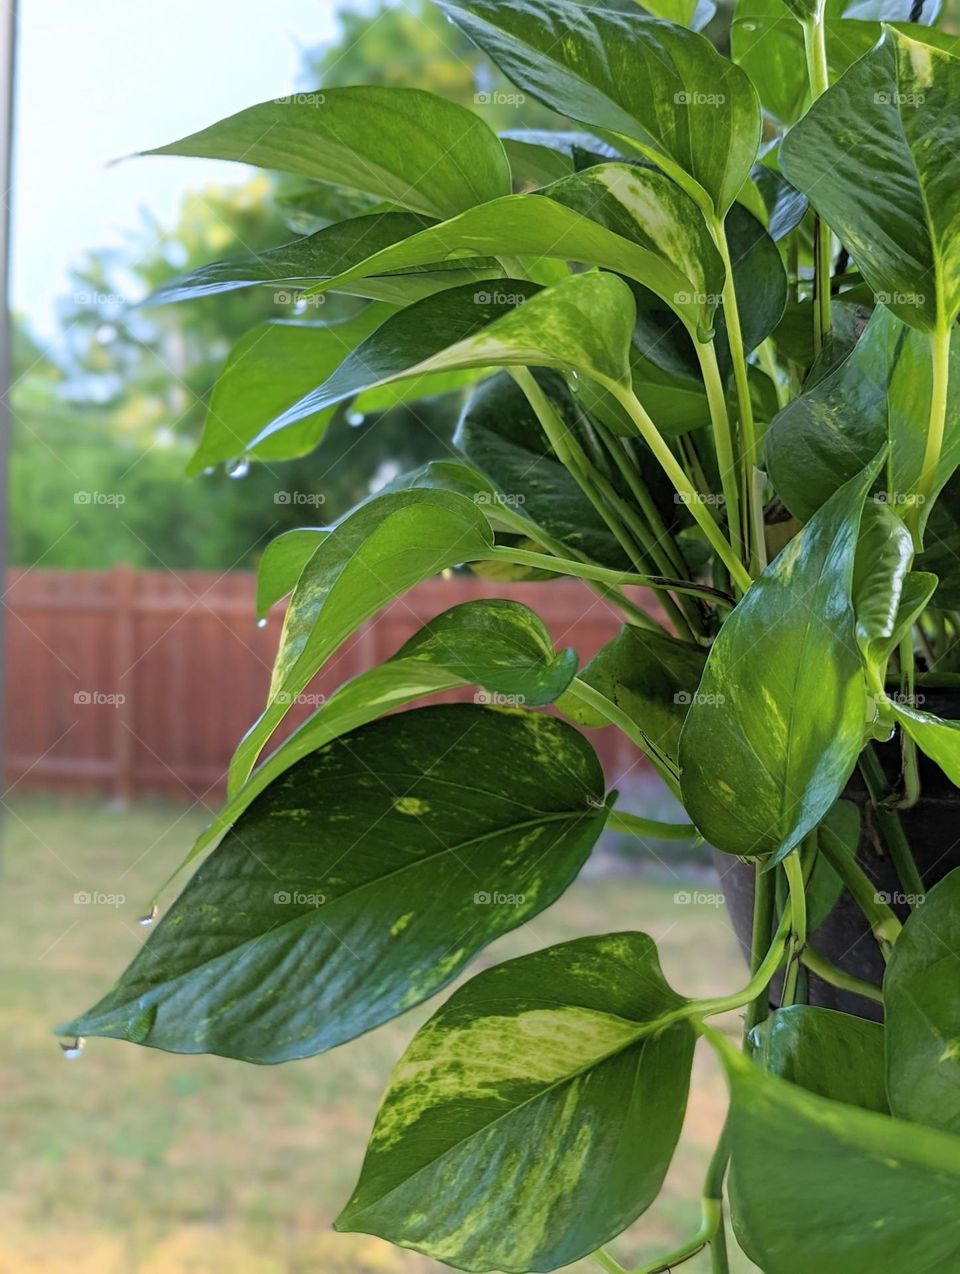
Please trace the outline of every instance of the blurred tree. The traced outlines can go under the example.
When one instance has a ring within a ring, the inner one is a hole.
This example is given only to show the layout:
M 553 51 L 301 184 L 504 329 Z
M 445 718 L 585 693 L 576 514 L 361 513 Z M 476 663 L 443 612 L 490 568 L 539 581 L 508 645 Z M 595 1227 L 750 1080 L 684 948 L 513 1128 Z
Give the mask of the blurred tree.
M 253 325 L 271 317 L 291 317 L 290 306 L 277 307 L 271 288 L 243 290 L 172 306 L 137 308 L 139 302 L 161 284 L 208 261 L 254 253 L 364 209 L 368 201 L 342 190 L 259 174 L 239 185 L 186 193 L 176 225 L 166 228 L 148 217 L 121 249 L 91 250 L 75 269 L 59 315 L 62 335 L 55 355 L 46 354 L 18 324 L 12 455 L 11 552 L 14 563 L 98 568 L 123 559 L 143 567 L 226 569 L 252 565 L 268 539 L 290 526 L 330 521 L 395 474 L 446 453 L 457 404 L 430 400 L 367 418 L 360 428 L 350 428 L 348 411 L 339 412 L 317 452 L 298 461 L 252 465 L 243 481 L 232 481 L 223 470 L 188 481 L 182 473 L 202 427 L 207 395 L 233 343 Z M 517 94 L 428 0 L 379 3 L 341 8 L 337 42 L 303 53 L 305 86 L 363 83 L 417 85 L 476 109 L 495 131 L 543 126 L 556 117 Z M 358 302 L 332 298 L 323 318 L 339 318 Z

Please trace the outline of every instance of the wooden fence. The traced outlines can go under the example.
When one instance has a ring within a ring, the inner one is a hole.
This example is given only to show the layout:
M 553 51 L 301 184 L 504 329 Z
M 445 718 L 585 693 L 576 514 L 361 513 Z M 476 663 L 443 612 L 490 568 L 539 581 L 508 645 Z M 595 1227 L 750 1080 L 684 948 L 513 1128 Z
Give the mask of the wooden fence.
M 7 783 L 15 788 L 35 787 L 106 792 L 121 802 L 140 795 L 163 794 L 192 799 L 219 796 L 231 751 L 263 706 L 282 616 L 278 607 L 265 628 L 255 626 L 253 574 L 141 572 L 122 565 L 106 572 L 11 570 L 5 600 L 8 633 L 7 694 Z M 343 646 L 309 687 L 312 694 L 327 694 L 349 677 L 389 656 L 426 621 L 453 605 L 473 598 L 506 596 L 530 605 L 542 616 L 558 646 L 572 645 L 585 660 L 616 633 L 621 622 L 615 609 L 577 581 L 505 585 L 461 577 L 427 581 L 391 605 Z M 637 764 L 636 752 L 615 730 L 591 731 L 612 782 Z M 290 714 L 290 728 L 311 711 L 309 705 L 297 705 Z

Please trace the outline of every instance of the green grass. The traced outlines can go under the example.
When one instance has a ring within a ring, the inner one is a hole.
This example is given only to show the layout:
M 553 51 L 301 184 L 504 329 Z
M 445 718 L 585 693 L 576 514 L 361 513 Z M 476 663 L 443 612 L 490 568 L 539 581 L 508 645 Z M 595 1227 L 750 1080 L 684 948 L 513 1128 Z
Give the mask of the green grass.
M 95 802 L 32 797 L 16 801 L 7 823 L 2 956 L 7 975 L 1 1016 L 6 1060 L 1 1077 L 7 1148 L 0 1171 L 0 1274 L 318 1274 L 418 1274 L 443 1267 L 368 1237 L 333 1234 L 330 1223 L 355 1182 L 367 1134 L 393 1062 L 429 1007 L 321 1058 L 264 1068 L 208 1057 L 177 1057 L 112 1041 L 90 1040 L 78 1062 L 65 1062 L 50 1029 L 102 995 L 145 937 L 136 919 L 203 822 L 197 813 L 166 805 L 141 805 L 119 814 Z M 585 933 L 639 928 L 656 938 L 672 985 L 693 995 L 733 990 L 746 979 L 724 911 L 712 905 L 675 904 L 674 891 L 685 884 L 633 877 L 579 882 L 552 910 L 490 948 L 474 968 Z M 684 1239 L 697 1225 L 700 1178 L 724 1117 L 725 1089 L 712 1057 L 701 1047 L 683 1137 L 660 1201 L 611 1249 L 626 1264 L 650 1259 Z M 121 905 L 74 903 L 79 891 L 125 895 Z M 704 1274 L 710 1263 L 700 1256 L 682 1267 L 691 1274 Z M 751 1269 L 747 1263 L 732 1256 L 734 1271 Z M 577 1272 L 599 1268 L 583 1261 Z

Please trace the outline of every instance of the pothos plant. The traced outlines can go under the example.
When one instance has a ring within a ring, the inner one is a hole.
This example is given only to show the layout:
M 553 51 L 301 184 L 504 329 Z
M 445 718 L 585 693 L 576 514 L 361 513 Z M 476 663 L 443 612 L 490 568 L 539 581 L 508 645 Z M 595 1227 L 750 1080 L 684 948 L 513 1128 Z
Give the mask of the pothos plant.
M 918 707 L 917 685 L 953 671 L 960 628 L 958 310 L 960 306 L 960 66 L 955 39 L 907 18 L 902 0 L 738 0 L 729 61 L 700 34 L 710 0 L 654 0 L 649 17 L 628 0 L 441 0 L 441 6 L 519 89 L 557 112 L 559 131 L 494 135 L 477 113 L 413 88 L 339 87 L 256 105 L 157 152 L 240 160 L 309 179 L 294 201 L 302 214 L 330 207 L 329 186 L 348 193 L 353 215 L 257 257 L 208 265 L 165 289 L 158 302 L 278 284 L 305 301 L 296 319 L 258 327 L 234 350 L 216 387 L 194 466 L 307 454 L 345 403 L 362 410 L 460 388 L 457 454 L 400 478 L 333 524 L 279 536 L 262 557 L 260 612 L 290 594 L 267 704 L 233 755 L 227 802 L 186 858 L 210 851 L 112 991 L 62 1033 L 116 1037 L 162 1049 L 273 1064 L 314 1055 L 368 1031 L 443 990 L 491 940 L 540 912 L 570 886 L 605 826 L 640 835 L 687 836 L 620 807 L 579 724 L 621 729 L 676 794 L 702 838 L 756 869 L 751 966 L 740 989 L 697 1001 L 667 985 L 651 938 L 635 931 L 583 937 L 487 969 L 460 987 L 418 1031 L 390 1079 L 357 1186 L 338 1221 L 466 1270 L 547 1271 L 590 1255 L 608 1272 L 621 1268 L 604 1248 L 655 1201 L 678 1141 L 697 1041 L 716 1051 L 730 1081 L 730 1112 L 704 1186 L 702 1228 L 645 1270 L 668 1270 L 707 1247 L 714 1271 L 728 1269 L 725 1209 L 742 1249 L 768 1274 L 960 1269 L 960 870 L 923 881 L 906 830 L 919 790 L 918 750 L 960 783 L 960 726 Z M 439 614 L 386 661 L 347 681 L 266 757 L 266 744 L 313 677 L 364 622 L 418 581 L 463 564 L 499 578 L 581 578 L 623 610 L 623 631 L 586 666 L 553 644 L 537 615 L 510 600 L 473 601 Z M 807 936 L 847 888 L 888 959 L 882 992 L 826 960 Z M 877 826 L 912 907 L 905 923 L 876 891 L 858 854 L 859 812 L 842 797 L 858 763 L 868 778 Z M 884 1025 L 805 1003 L 811 974 L 883 1003 Z M 324 323 L 318 304 L 327 291 L 358 299 L 348 319 Z M 885 774 L 873 747 L 896 734 L 902 740 L 900 774 Z M 478 702 L 409 707 L 415 700 L 472 684 Z M 745 1017 L 742 1051 L 710 1022 L 732 1009 Z M 661 602 L 645 610 L 633 585 Z

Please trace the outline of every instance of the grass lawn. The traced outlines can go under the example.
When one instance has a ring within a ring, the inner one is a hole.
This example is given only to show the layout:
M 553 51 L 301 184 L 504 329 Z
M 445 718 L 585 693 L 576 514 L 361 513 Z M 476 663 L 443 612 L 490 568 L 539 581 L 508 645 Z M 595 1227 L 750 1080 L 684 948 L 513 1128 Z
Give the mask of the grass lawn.
M 109 1040 L 90 1040 L 80 1060 L 65 1063 L 50 1029 L 102 995 L 145 937 L 135 919 L 203 823 L 197 812 L 158 803 L 115 812 L 96 802 L 30 796 L 15 802 L 7 821 L 2 954 L 4 966 L 2 1095 L 7 1147 L 0 1169 L 0 1274 L 332 1274 L 419 1274 L 444 1267 L 370 1238 L 333 1234 L 330 1223 L 355 1182 L 368 1132 L 392 1064 L 429 1007 L 325 1056 L 278 1067 L 257 1067 L 210 1057 L 178 1057 Z M 730 991 L 746 980 L 732 933 L 721 908 L 673 901 L 682 881 L 631 877 L 582 880 L 552 910 L 485 951 L 477 967 L 587 933 L 639 927 L 656 938 L 669 981 L 689 995 Z M 660 1201 L 611 1250 L 626 1264 L 649 1260 L 682 1240 L 697 1227 L 700 1178 L 725 1114 L 725 1087 L 710 1054 L 700 1047 L 683 1139 Z M 76 904 L 79 890 L 124 896 L 124 903 Z M 703 1274 L 709 1264 L 702 1255 L 682 1267 L 691 1274 Z M 754 1268 L 732 1253 L 734 1271 Z M 583 1261 L 577 1272 L 599 1268 Z

